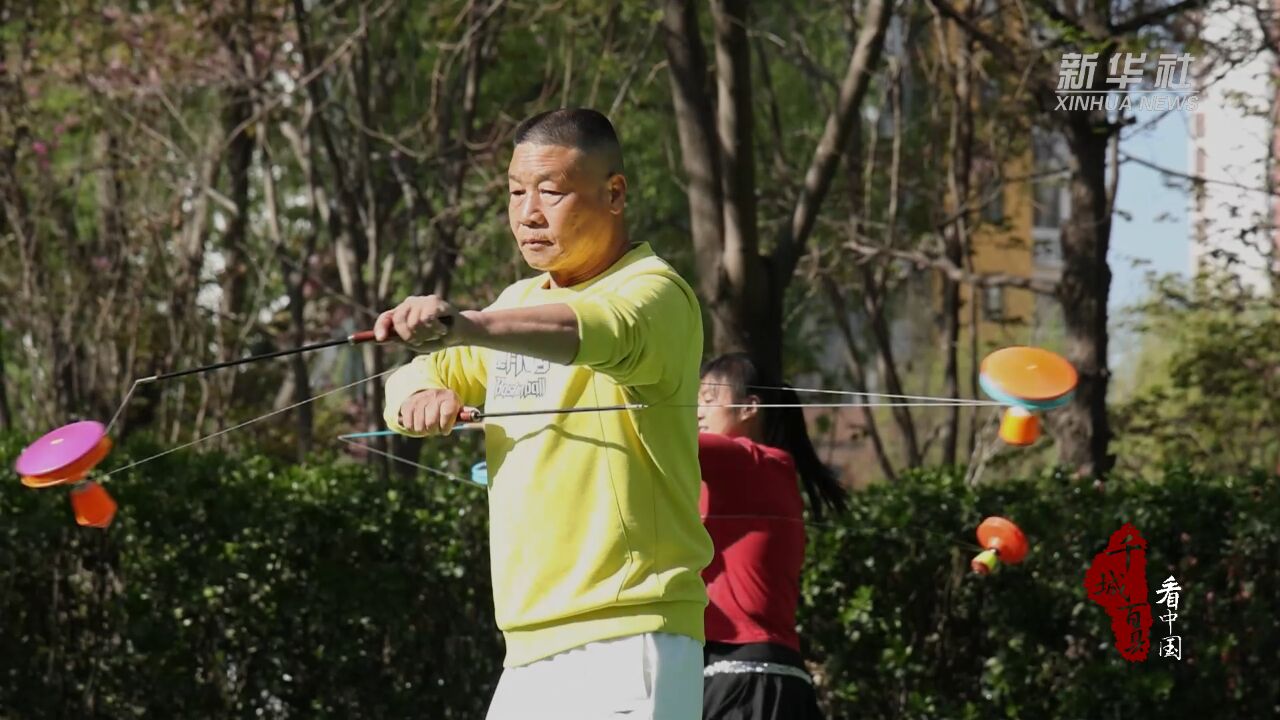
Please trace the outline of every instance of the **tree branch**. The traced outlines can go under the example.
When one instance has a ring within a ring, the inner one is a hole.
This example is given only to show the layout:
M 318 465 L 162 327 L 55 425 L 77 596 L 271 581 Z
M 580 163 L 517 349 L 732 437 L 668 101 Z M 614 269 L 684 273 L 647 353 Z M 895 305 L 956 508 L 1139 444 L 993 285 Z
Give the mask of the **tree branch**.
M 358 235 L 357 228 L 360 223 L 359 202 L 347 179 L 347 169 L 337 149 L 330 126 L 324 115 L 327 96 L 322 83 L 307 83 L 306 87 L 314 106 L 314 119 L 325 153 L 329 158 L 344 213 L 340 213 L 346 234 L 353 239 Z M 315 71 L 323 72 L 323 66 L 315 66 L 312 59 L 313 55 L 308 25 L 308 13 L 303 0 L 294 0 L 295 21 L 299 38 L 299 48 L 308 77 Z
M 1280 189 L 1272 189 L 1244 184 L 1231 181 L 1208 178 L 1201 175 L 1193 175 L 1159 165 L 1153 162 L 1127 154 L 1121 154 L 1121 162 L 1131 162 L 1151 169 L 1166 175 L 1198 184 L 1212 184 L 1225 186 L 1256 193 L 1280 197 Z
M 780 286 L 784 286 L 790 279 L 809 236 L 815 224 L 819 208 L 828 190 L 854 124 L 853 117 L 859 112 L 874 69 L 879 63 L 884 39 L 892 12 L 892 0 L 870 0 L 861 30 L 840 88 L 837 104 L 827 122 L 806 175 L 803 187 L 788 225 L 775 253 L 776 265 L 775 270 Z
M 382 15 L 396 5 L 396 0 L 387 0 L 364 19 L 360 25 L 340 42 L 334 50 L 318 64 L 308 59 L 304 67 L 305 72 L 297 81 L 292 91 L 279 93 L 261 106 L 258 112 L 247 118 L 230 133 L 227 142 L 261 120 L 263 116 L 293 96 L 295 91 L 306 88 L 310 93 L 310 86 L 335 64 L 344 58 L 355 43 L 367 34 L 370 21 L 379 19 Z M 305 7 L 295 2 L 295 12 L 302 11 L 298 18 L 300 38 L 305 38 L 305 29 L 301 25 L 306 16 Z M 302 48 L 304 53 L 309 51 L 304 41 Z
M 1006 273 L 970 273 L 957 266 L 945 257 L 920 252 L 867 245 L 857 241 L 847 241 L 844 247 L 866 258 L 873 258 L 883 256 L 910 262 L 919 267 L 927 267 L 943 273 L 945 277 L 958 283 L 972 284 L 978 287 L 1008 287 L 1024 289 L 1043 295 L 1055 295 L 1059 283 L 1039 278 L 1014 275 Z
M 829 274 L 823 273 L 820 279 L 826 292 L 837 328 L 845 345 L 846 364 L 856 392 L 866 392 L 868 388 L 865 380 L 866 374 L 853 331 L 848 320 L 849 316 L 843 296 L 835 282 Z M 887 479 L 895 482 L 898 477 L 881 437 L 875 417 L 870 407 L 863 407 L 863 418 L 878 461 Z
M 1050 20 L 1067 26 L 1078 33 L 1086 35 L 1088 34 L 1077 18 L 1069 16 L 1059 9 L 1053 0 L 1033 0 L 1035 7 L 1045 13 Z
M 1003 63 L 1015 66 L 1018 59 L 1008 44 L 991 35 L 975 25 L 971 20 L 945 0 L 929 0 L 930 4 L 942 15 L 955 22 L 984 47 L 989 52 Z
M 774 164 L 777 171 L 789 173 L 789 166 L 784 155 L 785 145 L 780 114 L 779 104 L 767 58 L 762 41 L 757 37 L 754 44 L 760 67 L 762 82 L 768 100 L 769 116 L 769 125 L 773 136 L 772 140 Z
M 1109 25 L 1109 32 L 1114 35 L 1120 35 L 1132 33 L 1143 29 L 1148 26 L 1188 10 L 1197 9 L 1205 5 L 1205 0 L 1181 0 L 1181 1 L 1150 12 L 1139 15 L 1122 22 Z

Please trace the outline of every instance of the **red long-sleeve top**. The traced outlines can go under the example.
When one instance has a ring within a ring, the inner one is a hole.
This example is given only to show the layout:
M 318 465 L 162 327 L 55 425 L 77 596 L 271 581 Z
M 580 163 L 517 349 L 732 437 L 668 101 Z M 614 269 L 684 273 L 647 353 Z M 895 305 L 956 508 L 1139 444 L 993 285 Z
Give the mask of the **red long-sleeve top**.
M 699 434 L 699 454 L 703 481 L 699 508 L 715 548 L 711 564 L 702 572 L 710 600 L 705 617 L 706 641 L 739 644 L 769 642 L 800 650 L 795 624 L 805 546 L 803 508 L 794 461 L 788 452 L 744 439 L 706 433 Z

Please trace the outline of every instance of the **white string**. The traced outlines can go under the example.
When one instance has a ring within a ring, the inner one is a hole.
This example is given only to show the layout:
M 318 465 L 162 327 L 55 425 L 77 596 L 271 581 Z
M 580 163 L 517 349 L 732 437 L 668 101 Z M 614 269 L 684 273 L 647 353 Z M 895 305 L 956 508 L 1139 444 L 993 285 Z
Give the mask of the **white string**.
M 339 437 L 340 441 L 365 450 L 442 477 L 476 487 L 486 487 L 478 483 L 474 482 L 448 472 L 427 466 L 376 448 L 366 444 L 357 442 L 351 439 Z
M 664 404 L 647 406 L 648 407 L 688 407 L 721 408 L 854 408 L 901 407 L 972 407 L 976 408 L 1002 406 L 1000 402 L 974 400 L 961 403 L 947 401 L 923 402 L 875 402 L 853 403 L 742 403 L 718 404 L 668 405 Z
M 192 441 L 164 451 L 104 474 L 104 478 L 186 448 L 242 428 L 273 416 L 281 414 L 324 397 L 334 394 L 394 372 L 398 367 L 387 370 L 325 392 L 235 425 L 204 436 Z
M 674 404 L 660 403 L 651 405 L 641 404 L 632 404 L 594 408 L 574 408 L 573 412 L 638 410 L 667 407 L 692 408 L 811 408 L 833 409 L 846 408 L 909 407 L 956 407 L 956 403 L 947 402 L 871 403 L 799 403 L 793 404 L 747 403 L 725 404 Z M 350 438 L 339 436 L 338 440 L 361 447 L 394 460 L 452 479 L 471 484 L 476 484 L 458 477 L 376 449 L 362 443 L 356 443 Z M 965 406 L 978 408 L 1000 406 L 1000 403 L 993 401 L 968 401 Z M 547 409 L 549 410 L 530 411 L 522 416 L 534 416 L 540 414 L 564 414 L 566 409 Z M 483 429 L 482 425 L 465 424 L 457 427 Z M 493 419 L 502 419 L 505 415 L 496 412 Z
M 734 514 L 710 514 L 701 516 L 702 521 L 713 520 L 771 520 L 801 524 L 806 526 L 829 529 L 841 529 L 856 533 L 861 529 L 842 524 L 807 520 L 791 517 L 770 515 Z M 944 538 L 948 543 L 968 549 L 984 550 L 978 543 L 962 541 L 947 533 L 922 527 L 915 527 L 908 524 L 896 526 L 900 528 L 905 527 L 918 532 Z
M 138 379 L 133 382 L 131 387 L 109 422 L 104 433 L 105 435 L 109 435 L 112 428 L 125 408 L 137 387 L 144 379 Z
M 999 402 L 953 398 L 949 399 L 926 396 L 832 390 L 813 388 L 790 388 L 752 385 L 753 389 L 791 390 L 801 392 L 846 396 L 903 399 L 914 402 L 815 403 L 737 403 L 713 405 L 679 405 L 675 407 L 768 408 L 803 408 L 808 407 L 829 409 L 846 408 L 907 407 L 985 407 L 1000 406 Z M 105 473 L 104 478 L 226 434 L 323 398 L 394 372 L 397 368 L 393 368 L 336 388 L 243 422 L 217 431 Z M 377 454 L 467 484 L 476 484 L 457 476 L 407 460 L 360 443 L 356 443 L 343 439 L 349 444 L 357 445 Z M 108 434 L 143 379 L 134 382 L 106 428 Z M 713 385 L 728 385 L 725 383 L 702 383 Z M 636 409 L 655 406 L 639 405 Z M 559 411 L 547 410 L 549 414 Z
M 789 390 L 799 393 L 810 393 L 862 397 L 930 401 L 946 404 L 969 405 L 978 405 L 993 404 L 988 401 L 963 398 L 945 398 L 933 396 L 879 393 L 864 391 L 851 391 L 779 386 L 747 385 L 745 389 L 774 390 Z M 704 381 L 700 384 L 716 386 L 739 387 L 735 383 L 715 382 Z
M 304 405 L 394 372 L 396 367 L 333 389 L 232 426 L 217 431 L 105 473 L 104 479 L 121 472 L 245 427 Z M 739 403 L 715 405 L 686 405 L 680 407 L 765 408 L 803 408 L 808 407 L 832 409 L 841 408 L 910 407 L 949 407 L 960 405 L 979 407 L 996 406 L 1001 404 L 993 401 L 935 401 L 929 402 L 917 402 L 899 403 L 890 402 L 846 403 L 805 403 L 783 404 Z M 437 469 L 424 466 L 362 444 L 344 440 L 350 444 L 357 445 L 377 454 L 426 470 L 450 479 L 474 485 L 474 483 Z M 846 395 L 921 398 L 925 396 L 899 396 L 843 391 L 794 388 L 798 391 Z M 107 433 L 117 420 L 140 381 L 135 381 L 107 427 Z M 548 413 L 557 412 L 549 409 Z

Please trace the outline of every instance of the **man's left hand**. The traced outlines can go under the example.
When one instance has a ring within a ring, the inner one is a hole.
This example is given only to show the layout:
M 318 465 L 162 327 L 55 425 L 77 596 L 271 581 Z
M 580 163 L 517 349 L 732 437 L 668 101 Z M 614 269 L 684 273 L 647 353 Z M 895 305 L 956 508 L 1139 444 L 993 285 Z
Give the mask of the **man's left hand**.
M 458 311 L 446 301 L 434 295 L 408 297 L 396 307 L 381 314 L 374 325 L 375 341 L 382 342 L 398 338 L 419 352 L 432 352 L 451 345 L 465 344 L 471 335 L 474 324 L 465 314 Z

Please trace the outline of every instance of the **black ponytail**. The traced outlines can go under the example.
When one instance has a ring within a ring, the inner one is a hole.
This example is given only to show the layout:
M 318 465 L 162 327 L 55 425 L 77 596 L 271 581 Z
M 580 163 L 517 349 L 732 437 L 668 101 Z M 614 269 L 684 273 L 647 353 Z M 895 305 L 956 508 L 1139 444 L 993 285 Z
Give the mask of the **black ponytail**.
M 730 353 L 710 360 L 702 367 L 702 378 L 713 376 L 732 387 L 734 397 L 740 399 L 751 393 L 760 397 L 762 404 L 764 444 L 786 450 L 793 458 L 814 519 L 820 520 L 825 510 L 844 511 L 848 504 L 848 491 L 837 481 L 837 473 L 821 461 L 810 439 L 802 407 L 777 407 L 781 405 L 800 405 L 797 393 L 788 386 L 768 387 L 762 385 L 756 365 L 746 353 Z

